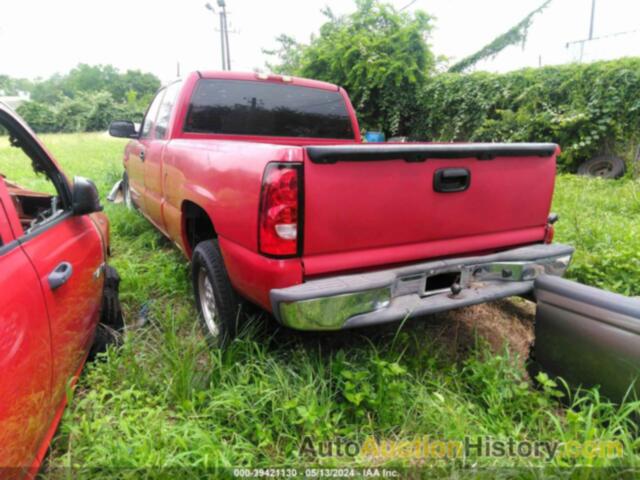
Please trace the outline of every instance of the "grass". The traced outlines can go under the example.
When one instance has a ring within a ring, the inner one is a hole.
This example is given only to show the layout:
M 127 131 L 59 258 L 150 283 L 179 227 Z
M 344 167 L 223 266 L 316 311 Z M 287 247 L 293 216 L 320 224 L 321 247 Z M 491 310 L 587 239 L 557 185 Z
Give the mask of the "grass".
M 637 180 L 629 179 L 610 181 L 599 179 L 589 179 L 565 174 L 558 179 L 553 207 L 560 215 L 560 220 L 557 225 L 557 240 L 574 245 L 577 250 L 568 276 L 583 283 L 633 296 L 640 296 L 640 184 Z
M 615 406 L 601 398 L 596 389 L 574 393 L 541 376 L 541 386 L 533 389 L 520 360 L 509 348 L 491 349 L 480 335 L 462 345 L 447 335 L 438 334 L 443 322 L 434 319 L 336 335 L 304 335 L 279 328 L 262 315 L 252 318 L 242 335 L 225 351 L 209 350 L 195 324 L 196 315 L 188 280 L 188 266 L 179 253 L 140 216 L 117 205 L 105 205 L 112 223 L 113 263 L 122 275 L 121 295 L 128 324 L 134 324 L 144 311 L 148 320 L 145 326 L 128 331 L 122 349 L 109 351 L 102 360 L 87 366 L 60 426 L 43 473 L 50 478 L 66 478 L 70 467 L 93 478 L 192 477 L 205 473 L 230 477 L 232 467 L 265 467 L 313 465 L 354 467 L 381 464 L 405 468 L 421 466 L 434 467 L 414 475 L 454 475 L 457 470 L 475 468 L 479 476 L 569 476 L 589 478 L 612 474 L 632 477 L 631 469 L 640 469 L 640 442 L 634 417 L 640 410 L 638 401 Z M 625 293 L 639 294 L 640 285 L 637 183 L 631 180 L 608 182 L 563 176 L 558 178 L 554 210 L 560 214 L 556 239 L 573 243 L 578 251 L 569 276 Z M 461 440 L 466 436 L 487 436 L 496 439 L 573 441 L 616 440 L 624 446 L 622 458 L 607 459 L 582 453 L 575 458 L 557 456 L 553 459 L 477 456 L 420 463 L 409 460 L 373 460 L 340 456 L 315 458 L 299 453 L 305 435 L 317 442 L 338 438 L 362 442 L 368 437 L 409 440 L 427 435 L 434 440 Z M 41 136 L 69 174 L 95 178 L 103 196 L 120 175 L 123 142 L 99 134 Z M 28 171 L 13 158 L 2 171 L 13 179 L 27 178 Z M 6 158 L 7 148 L 0 138 L 0 157 Z M 583 469 L 592 466 L 609 469 Z

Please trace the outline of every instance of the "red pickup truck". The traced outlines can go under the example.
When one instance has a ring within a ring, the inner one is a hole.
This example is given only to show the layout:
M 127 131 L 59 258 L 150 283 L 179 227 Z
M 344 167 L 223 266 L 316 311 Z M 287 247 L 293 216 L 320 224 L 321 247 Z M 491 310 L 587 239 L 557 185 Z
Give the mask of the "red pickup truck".
M 191 259 L 193 288 L 205 331 L 215 343 L 234 334 L 240 298 L 247 299 L 273 313 L 281 324 L 302 330 L 335 330 L 396 320 L 530 292 L 539 273 L 564 274 L 574 249 L 552 243 L 554 217 L 549 217 L 558 149 L 556 144 L 433 144 L 429 143 L 363 144 L 355 112 L 344 89 L 331 84 L 286 76 L 227 72 L 197 72 L 160 90 L 150 106 L 138 133 L 132 122 L 113 122 L 110 134 L 131 139 L 125 148 L 123 185 L 126 202 L 132 204 Z

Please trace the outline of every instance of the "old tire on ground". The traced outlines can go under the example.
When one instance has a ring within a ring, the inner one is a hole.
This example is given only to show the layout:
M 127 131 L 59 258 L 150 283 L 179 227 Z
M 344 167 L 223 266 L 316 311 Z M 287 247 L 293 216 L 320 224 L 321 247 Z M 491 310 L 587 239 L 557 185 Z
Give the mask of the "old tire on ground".
M 135 209 L 135 205 L 132 200 L 128 177 L 126 171 L 123 175 L 122 187 L 123 201 L 126 208 L 131 209 Z
M 616 179 L 624 175 L 626 169 L 626 165 L 623 159 L 614 155 L 601 155 L 593 158 L 581 164 L 578 169 L 578 174 L 586 176 L 599 177 L 607 179 Z
M 237 335 L 240 316 L 240 307 L 241 301 L 232 286 L 219 248 L 217 240 L 208 240 L 199 243 L 193 251 L 191 271 L 192 283 L 201 326 L 205 334 L 207 341 L 211 347 L 223 347 Z
M 122 342 L 122 334 L 124 330 L 124 323 L 121 306 L 119 299 L 119 288 L 120 278 L 117 272 L 112 266 L 105 265 L 105 279 L 101 309 L 100 322 L 97 327 L 92 347 L 89 354 L 89 359 L 94 359 L 98 353 L 106 351 L 108 345 L 120 346 Z

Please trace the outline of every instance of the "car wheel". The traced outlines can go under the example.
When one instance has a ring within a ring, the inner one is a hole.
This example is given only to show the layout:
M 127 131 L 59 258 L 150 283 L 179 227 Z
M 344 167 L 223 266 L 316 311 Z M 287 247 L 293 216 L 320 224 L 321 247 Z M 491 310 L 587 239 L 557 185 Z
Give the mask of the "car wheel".
M 215 347 L 222 347 L 235 337 L 238 330 L 238 323 L 240 315 L 240 300 L 233 288 L 229 279 L 218 244 L 217 240 L 208 240 L 198 244 L 193 252 L 191 274 L 196 303 L 199 315 L 200 323 L 210 346 Z
M 626 165 L 623 159 L 614 155 L 601 155 L 593 158 L 581 164 L 578 169 L 578 174 L 586 176 L 599 177 L 607 179 L 616 179 L 624 175 L 626 169 Z
M 95 359 L 98 353 L 106 351 L 109 345 L 120 346 L 122 342 L 122 335 L 125 326 L 121 306 L 119 299 L 119 288 L 120 278 L 117 272 L 112 266 L 105 265 L 105 279 L 100 317 L 100 322 L 97 327 L 92 347 L 89 354 L 89 359 Z
M 127 209 L 134 209 L 135 207 L 131 197 L 131 192 L 129 186 L 128 175 L 124 172 L 122 186 L 124 203 Z

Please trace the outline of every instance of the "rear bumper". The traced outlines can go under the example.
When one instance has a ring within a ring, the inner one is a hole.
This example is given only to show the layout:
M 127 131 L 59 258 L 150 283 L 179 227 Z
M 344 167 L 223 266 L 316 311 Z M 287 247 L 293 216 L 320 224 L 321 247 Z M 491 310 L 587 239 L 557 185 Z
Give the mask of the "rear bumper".
M 271 290 L 270 297 L 273 313 L 281 324 L 300 330 L 338 330 L 399 320 L 410 317 L 438 312 L 532 292 L 534 279 L 541 274 L 562 276 L 567 268 L 573 253 L 573 247 L 557 244 L 539 244 L 482 256 L 447 259 L 422 263 L 391 269 L 360 274 L 340 276 L 311 281 L 291 287 Z M 440 286 L 438 280 L 456 277 L 460 292 L 454 295 L 448 285 L 444 288 L 427 289 L 427 281 L 429 277 L 435 280 L 434 285 Z

